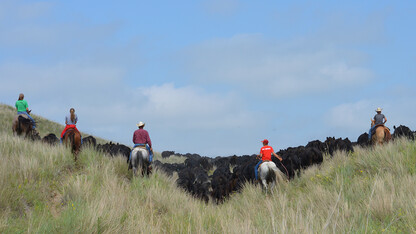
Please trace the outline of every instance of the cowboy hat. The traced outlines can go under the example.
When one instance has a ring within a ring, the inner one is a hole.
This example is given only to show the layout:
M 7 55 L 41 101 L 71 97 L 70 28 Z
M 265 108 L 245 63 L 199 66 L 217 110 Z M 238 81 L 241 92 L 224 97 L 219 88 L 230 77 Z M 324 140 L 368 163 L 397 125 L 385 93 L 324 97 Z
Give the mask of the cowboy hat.
M 145 123 L 140 121 L 137 125 L 136 123 L 137 127 L 145 126 Z
M 381 112 L 382 110 L 379 106 L 376 110 L 376 112 Z

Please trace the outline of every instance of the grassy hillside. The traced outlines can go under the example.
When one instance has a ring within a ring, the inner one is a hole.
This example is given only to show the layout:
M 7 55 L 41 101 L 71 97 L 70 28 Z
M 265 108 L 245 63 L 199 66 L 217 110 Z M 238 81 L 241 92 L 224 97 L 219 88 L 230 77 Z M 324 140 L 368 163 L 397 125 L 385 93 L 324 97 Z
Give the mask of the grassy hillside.
M 31 142 L 18 137 L 13 137 L 6 122 L 11 120 L 15 110 L 6 106 L 0 106 L 1 127 L 0 134 L 0 233 L 28 232 L 51 233 L 71 233 L 75 232 L 92 233 L 245 233 L 253 232 L 268 233 L 274 232 L 285 233 L 295 233 L 400 232 L 409 233 L 416 232 L 416 147 L 415 142 L 400 140 L 382 147 L 368 150 L 357 148 L 355 153 L 349 156 L 338 151 L 331 160 L 325 160 L 320 167 L 314 166 L 305 171 L 302 176 L 288 183 L 278 185 L 272 195 L 264 195 L 259 187 L 252 185 L 247 185 L 242 193 L 235 194 L 223 205 L 206 204 L 194 199 L 175 186 L 175 178 L 170 178 L 157 171 L 148 178 L 132 178 L 123 158 L 118 157 L 114 158 L 105 157 L 92 149 L 84 149 L 79 156 L 79 164 L 76 168 L 69 150 L 61 146 L 49 146 L 40 142 Z M 62 127 L 43 119 L 38 128 L 42 136 L 50 132 L 60 133 Z
M 55 134 L 59 138 L 61 133 L 65 126 L 61 124 L 48 120 L 42 117 L 37 115 L 31 114 L 37 123 L 37 130 L 42 138 L 43 137 L 51 133 Z M 0 104 L 0 132 L 8 133 L 12 133 L 12 122 L 15 117 L 16 113 L 16 108 L 7 105 Z M 107 142 L 103 139 L 98 137 L 97 140 L 98 143 L 104 143 Z M 90 135 L 82 132 L 83 137 Z

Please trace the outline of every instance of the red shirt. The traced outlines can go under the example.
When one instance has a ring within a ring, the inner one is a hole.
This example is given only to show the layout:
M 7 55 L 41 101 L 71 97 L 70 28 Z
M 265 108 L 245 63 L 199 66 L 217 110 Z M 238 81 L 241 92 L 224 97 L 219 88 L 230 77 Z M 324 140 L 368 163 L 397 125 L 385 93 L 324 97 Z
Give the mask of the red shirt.
M 136 144 L 148 144 L 151 149 L 152 147 L 151 141 L 149 135 L 147 131 L 143 129 L 138 129 L 134 132 L 133 137 L 133 143 Z
M 271 146 L 267 145 L 266 145 L 262 147 L 260 151 L 260 155 L 262 155 L 262 161 L 271 161 L 272 152 L 274 152 L 273 148 Z

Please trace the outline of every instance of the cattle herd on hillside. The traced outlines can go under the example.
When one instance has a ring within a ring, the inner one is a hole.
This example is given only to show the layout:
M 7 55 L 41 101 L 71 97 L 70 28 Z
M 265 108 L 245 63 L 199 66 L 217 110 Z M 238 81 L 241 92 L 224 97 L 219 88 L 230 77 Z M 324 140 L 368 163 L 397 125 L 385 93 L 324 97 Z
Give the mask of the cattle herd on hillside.
M 172 176 L 177 173 L 176 185 L 195 197 L 207 202 L 211 200 L 218 204 L 222 202 L 229 197 L 232 193 L 240 191 L 245 183 L 255 183 L 254 167 L 258 161 L 255 155 L 251 155 L 220 157 L 213 158 L 201 156 L 197 154 L 180 154 L 173 151 L 165 151 L 161 153 L 162 158 L 167 158 L 174 155 L 186 158 L 184 163 L 163 163 L 157 160 L 153 161 L 153 168 L 163 172 L 168 176 Z M 317 140 L 309 142 L 306 146 L 291 147 L 275 152 L 283 158 L 282 162 L 273 157 L 273 160 L 278 168 L 290 179 L 300 175 L 301 171 L 312 165 L 322 163 L 324 159 L 324 154 L 331 156 L 337 151 L 353 152 L 353 147 L 357 145 L 364 147 L 370 146 L 367 133 L 364 133 L 358 137 L 357 142 L 352 142 L 347 138 L 327 137 L 324 142 Z M 83 148 L 87 145 L 107 155 L 112 156 L 122 155 L 128 159 L 131 149 L 130 147 L 120 144 L 108 143 L 102 145 L 97 143 L 95 137 L 90 136 L 83 138 Z M 393 140 L 403 136 L 413 141 L 416 133 L 412 131 L 406 126 L 400 125 L 398 128 L 394 127 Z M 60 140 L 53 134 L 49 134 L 41 140 L 50 144 L 58 144 Z

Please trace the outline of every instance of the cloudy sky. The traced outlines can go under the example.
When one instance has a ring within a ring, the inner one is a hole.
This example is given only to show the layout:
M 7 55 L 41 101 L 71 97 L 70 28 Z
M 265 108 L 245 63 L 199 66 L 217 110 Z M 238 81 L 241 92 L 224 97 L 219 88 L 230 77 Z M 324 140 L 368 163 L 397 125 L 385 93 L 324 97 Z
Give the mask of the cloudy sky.
M 412 1 L 334 1 L 257 1 L 235 0 L 167 1 L 80 1 L 42 1 L 0 0 L 0 103 L 14 105 L 19 93 L 23 92 L 33 113 L 64 124 L 64 117 L 73 106 L 79 117 L 78 129 L 87 133 L 129 145 L 137 122 L 144 121 L 156 151 L 173 150 L 180 153 L 197 153 L 208 156 L 240 155 L 257 153 L 261 145 L 260 140 L 267 138 L 275 150 L 305 144 L 314 139 L 325 140 L 326 136 L 345 137 L 355 141 L 359 135 L 367 130 L 377 107 L 382 107 L 390 126 L 403 124 L 416 130 L 416 56 L 416 32 L 413 28 L 416 21 L 416 3 Z

